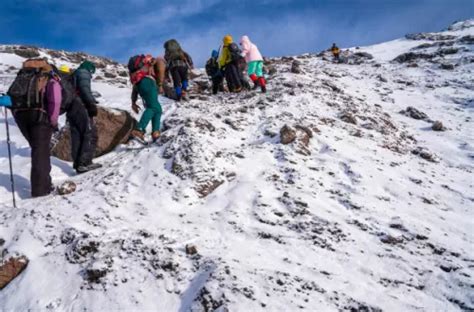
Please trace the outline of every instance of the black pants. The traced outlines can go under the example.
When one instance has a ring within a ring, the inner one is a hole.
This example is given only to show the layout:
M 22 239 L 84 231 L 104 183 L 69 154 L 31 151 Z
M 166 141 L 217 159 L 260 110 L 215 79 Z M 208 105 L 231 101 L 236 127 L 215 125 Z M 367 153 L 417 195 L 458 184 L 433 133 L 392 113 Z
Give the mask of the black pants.
M 213 94 L 217 94 L 219 91 L 223 92 L 224 90 L 223 81 L 223 77 L 220 75 L 217 76 L 212 78 L 212 90 Z
M 225 76 L 230 93 L 238 89 L 241 89 L 242 85 L 241 80 L 239 73 L 238 67 L 235 63 L 231 63 L 225 66 Z
M 31 193 L 32 197 L 44 196 L 49 194 L 52 189 L 52 183 L 50 174 L 51 170 L 50 153 L 50 143 L 52 134 L 52 130 L 46 114 L 39 111 L 25 111 L 15 113 L 15 120 L 21 132 L 28 142 L 31 148 L 31 159 L 32 163 L 30 179 L 31 181 Z
M 172 77 L 174 86 L 175 88 L 178 87 L 185 89 L 187 88 L 188 78 L 188 70 L 187 66 L 175 66 L 170 68 L 170 73 Z
M 80 166 L 86 166 L 92 163 L 92 159 L 94 158 L 98 137 L 97 136 L 97 130 L 92 118 L 89 117 L 86 109 L 82 102 L 79 98 L 76 98 L 70 106 L 66 114 L 67 120 L 70 126 L 71 138 L 71 150 L 72 158 L 74 162 L 73 166 L 75 170 Z

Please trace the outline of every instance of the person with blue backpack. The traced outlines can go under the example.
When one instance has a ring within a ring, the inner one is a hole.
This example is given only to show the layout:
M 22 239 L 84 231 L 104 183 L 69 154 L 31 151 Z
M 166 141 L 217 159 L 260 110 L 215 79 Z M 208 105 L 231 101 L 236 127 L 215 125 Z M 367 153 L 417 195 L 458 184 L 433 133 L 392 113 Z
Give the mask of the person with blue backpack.
M 211 57 L 206 63 L 205 69 L 207 74 L 211 80 L 212 84 L 212 94 L 217 94 L 219 90 L 220 92 L 224 91 L 223 82 L 223 75 L 221 70 L 220 70 L 218 61 L 219 53 L 217 50 L 213 50 L 211 54 Z

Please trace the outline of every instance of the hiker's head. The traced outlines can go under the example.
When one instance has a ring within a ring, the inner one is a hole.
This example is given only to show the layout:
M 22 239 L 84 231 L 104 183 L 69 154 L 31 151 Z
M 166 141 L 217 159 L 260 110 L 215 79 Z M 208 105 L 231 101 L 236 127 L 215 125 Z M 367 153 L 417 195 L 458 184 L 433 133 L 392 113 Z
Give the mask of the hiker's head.
M 230 45 L 233 41 L 233 39 L 231 35 L 226 35 L 225 37 L 224 35 L 223 42 L 225 46 Z
M 216 58 L 218 57 L 219 53 L 217 50 L 213 50 L 211 54 L 211 57 Z
M 58 69 L 58 70 L 60 73 L 64 73 L 69 74 L 71 72 L 69 67 L 66 65 L 61 65 Z
M 249 44 L 250 42 L 250 40 L 248 36 L 245 35 L 241 37 L 240 43 L 241 45 L 244 44 Z
M 93 62 L 86 60 L 79 66 L 79 69 L 84 69 L 88 71 L 92 74 L 94 74 L 96 70 L 95 64 Z

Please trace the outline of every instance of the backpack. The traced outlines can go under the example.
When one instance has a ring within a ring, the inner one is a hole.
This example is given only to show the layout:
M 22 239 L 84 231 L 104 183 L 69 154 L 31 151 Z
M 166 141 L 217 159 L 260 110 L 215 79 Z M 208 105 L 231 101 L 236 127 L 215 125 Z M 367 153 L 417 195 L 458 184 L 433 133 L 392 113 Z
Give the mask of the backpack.
M 40 110 L 45 111 L 44 106 L 44 99 L 45 87 L 50 78 L 53 68 L 45 59 L 29 59 L 24 62 L 22 67 L 9 89 L 7 93 L 12 98 L 12 103 L 11 110 Z
M 205 69 L 207 74 L 209 77 L 214 78 L 219 71 L 219 66 L 217 60 L 214 58 L 210 58 L 206 63 Z
M 171 40 L 166 41 L 164 45 L 165 51 L 166 56 L 167 54 L 168 61 L 180 60 L 184 60 L 184 54 L 180 45 L 175 39 L 171 39 Z
M 74 75 L 74 73 L 67 74 L 63 73 L 59 73 L 61 87 L 62 93 L 61 91 L 62 99 L 60 111 L 60 115 L 67 111 L 69 106 L 77 95 L 76 89 L 76 85 Z
M 229 52 L 231 56 L 231 60 L 234 62 L 235 61 L 239 61 L 243 58 L 241 54 L 242 53 L 237 43 L 233 42 L 228 47 Z
M 129 73 L 132 74 L 137 71 L 144 67 L 146 64 L 145 62 L 146 56 L 142 54 L 141 55 L 137 55 L 133 56 L 129 59 L 128 66 Z

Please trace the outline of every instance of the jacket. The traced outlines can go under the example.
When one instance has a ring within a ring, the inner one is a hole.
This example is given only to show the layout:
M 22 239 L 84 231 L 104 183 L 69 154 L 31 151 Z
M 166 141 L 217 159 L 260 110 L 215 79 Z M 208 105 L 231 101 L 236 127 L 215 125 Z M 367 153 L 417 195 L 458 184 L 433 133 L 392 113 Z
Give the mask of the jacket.
M 96 104 L 97 102 L 92 94 L 91 85 L 92 75 L 90 71 L 84 68 L 80 68 L 75 71 L 74 76 L 76 88 L 78 93 L 88 112 L 91 117 L 97 115 L 97 109 Z
M 242 49 L 242 55 L 245 59 L 247 63 L 254 61 L 263 61 L 263 58 L 257 46 L 251 42 L 248 36 L 243 36 L 240 41 Z
M 47 104 L 47 110 L 51 126 L 56 129 L 58 125 L 58 117 L 59 117 L 62 100 L 62 90 L 61 85 L 59 81 L 55 79 L 50 79 L 46 86 L 45 93 Z
M 224 45 L 219 59 L 219 66 L 221 69 L 232 62 L 232 59 L 231 54 L 228 48 L 228 45 Z

